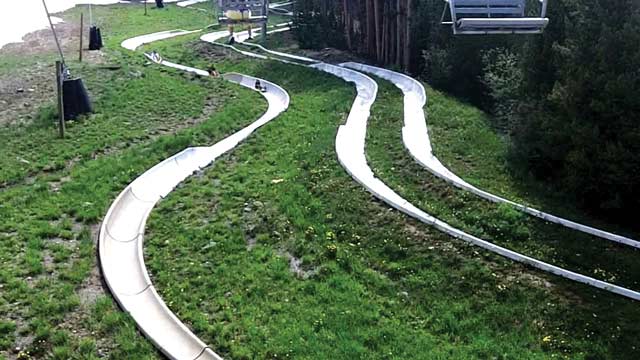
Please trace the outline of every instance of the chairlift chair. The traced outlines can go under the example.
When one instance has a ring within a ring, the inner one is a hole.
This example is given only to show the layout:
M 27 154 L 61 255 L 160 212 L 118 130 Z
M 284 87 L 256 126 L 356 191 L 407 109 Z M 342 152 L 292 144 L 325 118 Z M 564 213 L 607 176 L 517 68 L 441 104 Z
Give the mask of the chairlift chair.
M 549 20 L 546 16 L 547 0 L 535 0 L 541 2 L 540 17 L 528 16 L 526 10 L 526 0 L 445 0 L 446 4 L 442 16 L 442 24 L 452 25 L 454 35 L 493 34 L 540 34 L 548 24 Z M 451 21 L 445 21 L 447 6 L 450 10 Z
M 228 24 L 247 23 L 261 23 L 266 21 L 267 17 L 263 10 L 265 0 L 219 0 L 219 7 L 221 10 L 222 15 L 218 19 L 220 23 Z

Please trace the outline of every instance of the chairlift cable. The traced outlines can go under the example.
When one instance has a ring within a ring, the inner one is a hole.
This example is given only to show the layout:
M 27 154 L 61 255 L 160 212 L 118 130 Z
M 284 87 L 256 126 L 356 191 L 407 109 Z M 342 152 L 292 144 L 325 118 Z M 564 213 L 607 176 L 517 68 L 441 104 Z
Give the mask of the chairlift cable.
M 66 69 L 66 64 L 62 50 L 59 42 L 58 37 L 51 19 L 51 17 L 45 0 L 42 0 L 43 5 L 52 31 L 56 44 L 62 63 L 65 67 Z

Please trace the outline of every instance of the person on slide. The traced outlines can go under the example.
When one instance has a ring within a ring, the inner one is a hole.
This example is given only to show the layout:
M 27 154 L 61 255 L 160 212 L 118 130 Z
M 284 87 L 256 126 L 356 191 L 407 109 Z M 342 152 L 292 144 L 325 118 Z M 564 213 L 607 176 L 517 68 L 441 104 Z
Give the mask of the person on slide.
M 267 91 L 267 87 L 262 85 L 260 81 L 261 80 L 256 80 L 255 85 L 254 84 L 255 89 L 262 92 L 266 92 Z
M 155 62 L 160 63 L 162 62 L 162 58 L 159 53 L 155 50 L 153 51 L 152 51 L 150 55 L 151 59 Z
M 208 68 L 208 72 L 210 76 L 216 78 L 220 76 L 220 74 L 217 70 L 213 64 L 211 64 Z

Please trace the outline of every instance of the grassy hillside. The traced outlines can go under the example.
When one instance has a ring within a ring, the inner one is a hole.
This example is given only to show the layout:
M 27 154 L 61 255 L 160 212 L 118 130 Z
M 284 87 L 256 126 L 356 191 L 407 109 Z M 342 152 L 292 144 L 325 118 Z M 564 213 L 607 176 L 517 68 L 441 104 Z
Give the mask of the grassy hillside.
M 317 91 L 318 86 L 332 80 L 325 75 L 286 65 L 249 62 L 245 59 L 221 60 L 215 50 L 209 50 L 220 69 L 253 73 L 284 85 L 292 93 L 292 109 L 263 130 L 255 138 L 171 196 L 151 217 L 147 246 L 151 268 L 164 299 L 210 344 L 230 358 L 278 357 L 309 358 L 479 358 L 500 354 L 505 358 L 536 358 L 559 357 L 582 358 L 633 358 L 636 350 L 632 340 L 638 333 L 636 303 L 530 270 L 450 239 L 379 204 L 353 182 L 339 165 L 333 148 L 337 126 L 347 113 L 326 111 L 325 107 L 338 96 L 329 90 Z M 469 231 L 561 265 L 575 267 L 597 277 L 637 287 L 634 252 L 527 218 L 509 208 L 495 206 L 450 188 L 413 163 L 405 153 L 401 143 L 402 99 L 399 90 L 381 80 L 381 93 L 371 121 L 368 155 L 378 174 L 405 195 L 433 213 Z M 431 103 L 446 102 L 446 113 L 434 113 L 442 125 L 451 114 L 464 114 L 464 120 L 489 131 L 482 113 L 432 90 Z M 179 38 L 155 47 L 190 64 L 208 62 L 196 56 L 207 52 L 198 44 L 198 54 L 179 51 Z M 501 143 L 495 134 L 489 144 L 473 151 L 490 154 Z M 174 254 L 197 256 L 193 258 L 175 258 Z
M 292 98 L 290 110 L 260 130 L 245 143 L 178 188 L 153 211 L 146 231 L 145 258 L 158 290 L 173 311 L 216 351 L 231 359 L 268 358 L 321 359 L 325 358 L 436 359 L 498 358 L 503 359 L 589 358 L 637 359 L 638 304 L 531 270 L 461 243 L 380 204 L 350 178 L 337 161 L 334 149 L 337 128 L 345 119 L 355 95 L 354 87 L 331 76 L 305 68 L 246 59 L 201 44 L 194 35 L 151 45 L 172 61 L 201 66 L 214 61 L 220 71 L 239 71 L 273 80 L 288 90 Z M 95 95 L 96 115 L 70 124 L 68 140 L 56 139 L 51 105 L 37 110 L 37 121 L 29 126 L 0 128 L 0 178 L 0 263 L 0 352 L 0 358 L 149 359 L 161 357 L 102 288 L 95 255 L 96 227 L 112 201 L 128 182 L 157 162 L 189 146 L 212 144 L 255 119 L 266 107 L 259 94 L 219 81 L 204 80 L 146 64 L 140 56 L 118 48 L 126 37 L 175 28 L 197 29 L 210 21 L 205 13 L 173 6 L 144 18 L 140 6 L 114 6 L 95 9 L 107 37 L 106 61 L 121 67 L 112 71 L 96 65 L 75 66 Z M 409 159 L 400 142 L 401 92 L 382 80 L 379 101 L 373 109 L 366 155 L 379 176 L 416 204 L 473 233 L 587 272 L 599 269 L 595 276 L 637 286 L 636 254 L 540 223 L 447 187 Z M 431 90 L 430 118 L 436 151 L 466 178 L 479 174 L 477 182 L 520 197 L 515 181 L 502 169 L 501 141 L 489 131 L 481 112 Z M 11 60 L 0 61 L 0 67 L 27 66 Z M 70 19 L 78 17 L 78 9 L 68 12 Z M 578 260 L 594 265 L 583 269 Z
M 527 216 L 507 206 L 490 203 L 464 191 L 457 190 L 419 166 L 403 147 L 401 131 L 403 120 L 402 92 L 389 83 L 379 79 L 380 90 L 370 123 L 366 155 L 378 176 L 419 207 L 447 222 L 474 235 L 523 253 L 578 272 L 635 289 L 640 288 L 640 269 L 637 265 L 638 251 L 579 233 Z M 493 275 L 498 281 L 497 292 L 505 291 L 510 293 L 507 298 L 514 311 L 519 311 L 516 322 L 551 325 L 556 331 L 555 341 L 572 357 L 578 357 L 582 353 L 601 358 L 624 358 L 637 351 L 632 344 L 640 329 L 634 321 L 625 321 L 638 317 L 637 303 L 532 270 L 526 270 L 508 261 L 489 256 L 487 260 L 508 266 L 510 270 L 493 271 Z M 430 104 L 427 109 L 431 132 L 438 154 L 446 154 L 446 159 L 457 165 L 455 172 L 474 181 L 473 175 L 480 173 L 486 183 L 491 183 L 490 189 L 513 196 L 517 191 L 516 182 L 503 170 L 504 142 L 490 130 L 485 115 L 478 110 L 428 88 Z M 528 302 L 524 304 L 511 296 L 512 288 L 518 283 L 543 291 L 550 298 L 547 303 Z M 591 332 L 617 334 L 606 340 L 618 344 L 612 348 L 604 347 L 593 339 Z M 555 318 L 544 319 L 549 307 L 556 308 Z M 597 324 L 593 324 L 589 317 L 598 318 Z M 479 285 L 471 282 L 466 285 L 473 288 Z M 484 303 L 483 298 L 477 298 L 476 303 Z M 484 251 L 477 250 L 476 254 L 484 256 Z M 514 321 L 504 317 L 504 323 Z M 481 166 L 487 166 L 491 171 L 484 170 Z
M 155 67 L 145 66 L 140 56 L 120 49 L 119 42 L 124 38 L 144 33 L 150 28 L 166 29 L 197 22 L 197 14 L 180 11 L 173 7 L 145 18 L 138 18 L 141 6 L 94 7 L 94 16 L 109 24 L 104 26 L 107 47 L 103 56 L 105 63 L 96 64 L 69 62 L 73 72 L 82 76 L 94 100 L 95 114 L 67 124 L 67 139 L 59 139 L 54 125 L 55 110 L 52 104 L 46 104 L 33 111 L 34 121 L 25 125 L 0 127 L 0 250 L 0 343 L 0 359 L 27 358 L 88 359 L 106 356 L 114 359 L 135 358 L 158 358 L 158 353 L 137 331 L 134 324 L 116 306 L 104 289 L 97 267 L 95 241 L 100 220 L 117 194 L 138 175 L 161 160 L 191 145 L 210 144 L 248 123 L 263 111 L 266 104 L 258 94 L 220 81 L 200 80 Z M 54 54 L 45 52 L 20 62 L 12 58 L 0 60 L 1 69 L 18 72 L 33 65 L 32 61 L 53 61 Z M 79 12 L 76 8 L 62 15 L 69 22 Z

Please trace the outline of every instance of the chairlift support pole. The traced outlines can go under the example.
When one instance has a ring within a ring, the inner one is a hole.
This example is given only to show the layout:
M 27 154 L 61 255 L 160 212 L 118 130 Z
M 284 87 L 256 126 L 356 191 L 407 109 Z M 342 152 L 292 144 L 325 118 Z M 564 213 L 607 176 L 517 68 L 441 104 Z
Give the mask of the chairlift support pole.
M 56 44 L 61 60 L 63 66 L 67 66 L 66 65 L 63 53 L 58 39 L 57 34 L 54 28 L 45 0 L 42 0 L 43 5 L 53 34 Z
M 56 73 L 57 95 L 57 102 L 59 119 L 58 120 L 59 133 L 60 137 L 64 139 L 65 135 L 65 125 L 64 102 L 63 92 L 64 74 L 64 65 L 59 59 L 56 63 Z
M 266 45 L 267 36 L 267 32 L 268 16 L 269 2 L 268 0 L 264 0 L 263 5 L 263 12 L 264 20 L 263 20 L 261 29 L 262 33 L 261 41 L 263 45 Z
M 64 139 L 65 133 L 65 123 L 64 108 L 63 85 L 65 73 L 66 66 L 64 56 L 54 27 L 45 0 L 42 1 L 55 41 L 60 56 L 60 60 L 56 61 L 56 83 L 58 110 L 59 119 L 58 124 L 60 137 Z

